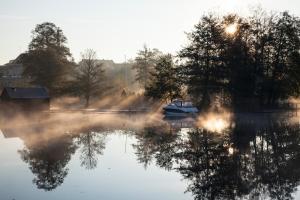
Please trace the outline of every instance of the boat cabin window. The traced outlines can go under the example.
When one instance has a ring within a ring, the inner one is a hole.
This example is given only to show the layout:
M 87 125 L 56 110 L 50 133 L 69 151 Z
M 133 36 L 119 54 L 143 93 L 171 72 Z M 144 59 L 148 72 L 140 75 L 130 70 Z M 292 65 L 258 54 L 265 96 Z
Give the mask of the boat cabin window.
M 174 104 L 178 107 L 193 107 L 192 102 L 177 101 L 175 101 L 171 104 L 175 105 Z
M 192 102 L 183 102 L 182 105 L 184 107 L 193 107 Z
M 175 101 L 174 104 L 179 107 L 182 107 L 182 102 L 180 101 Z

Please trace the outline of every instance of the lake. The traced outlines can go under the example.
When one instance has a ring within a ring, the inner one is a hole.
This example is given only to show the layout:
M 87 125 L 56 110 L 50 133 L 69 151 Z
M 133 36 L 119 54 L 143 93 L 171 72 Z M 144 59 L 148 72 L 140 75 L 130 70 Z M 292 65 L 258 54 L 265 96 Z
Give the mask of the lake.
M 0 200 L 45 200 L 62 199 L 66 200 L 121 199 L 162 199 L 166 200 L 197 199 L 300 199 L 300 194 L 298 190 L 300 183 L 300 118 L 295 113 L 267 114 L 248 114 L 210 113 L 204 114 L 197 118 L 165 118 L 158 114 L 133 114 L 129 115 L 121 114 L 85 113 L 67 112 L 63 113 L 50 113 L 10 116 L 1 117 L 0 122 Z

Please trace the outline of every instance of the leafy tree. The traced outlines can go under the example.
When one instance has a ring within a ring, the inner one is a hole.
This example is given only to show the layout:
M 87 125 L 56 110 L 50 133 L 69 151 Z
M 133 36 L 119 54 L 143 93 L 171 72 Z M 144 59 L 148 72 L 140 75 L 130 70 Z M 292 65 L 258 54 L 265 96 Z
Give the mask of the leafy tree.
M 257 10 L 248 22 L 250 23 L 251 39 L 248 45 L 251 47 L 250 52 L 252 54 L 256 81 L 255 86 L 255 93 L 259 96 L 261 104 L 273 105 L 281 99 L 285 99 L 291 96 L 298 96 L 299 94 L 299 49 L 299 35 L 300 30 L 299 22 L 299 18 L 292 16 L 286 12 L 278 14 L 267 15 L 263 10 Z
M 62 90 L 62 89 L 67 83 L 72 72 L 72 68 L 73 64 L 71 54 L 68 47 L 66 45 L 67 40 L 63 33 L 61 29 L 54 24 L 53 23 L 45 22 L 46 23 L 38 24 L 32 32 L 32 41 L 30 42 L 28 51 L 24 54 L 19 62 L 23 63 L 25 67 L 24 74 L 25 76 L 29 76 L 31 79 L 33 84 L 47 87 L 52 93 L 56 93 Z
M 228 89 L 231 95 L 232 99 L 232 103 L 235 107 L 241 101 L 246 98 L 251 98 L 254 96 L 255 86 L 255 77 L 254 66 L 252 60 L 252 56 L 250 53 L 250 48 L 248 42 L 251 36 L 249 31 L 250 27 L 248 21 L 235 15 L 229 15 L 224 17 L 221 23 L 224 28 L 222 38 L 222 45 L 224 48 L 220 56 L 224 63 L 226 68 L 225 76 L 227 80 L 226 88 Z M 236 27 L 236 31 L 233 33 L 227 33 L 225 28 L 231 25 Z
M 222 88 L 231 98 L 231 102 L 236 108 L 239 104 L 244 105 L 246 103 L 266 105 L 274 105 L 280 100 L 284 100 L 290 97 L 297 97 L 300 93 L 300 20 L 286 12 L 278 14 L 267 15 L 264 11 L 257 10 L 252 17 L 242 18 L 236 15 L 227 15 L 221 19 L 213 16 L 214 15 L 203 16 L 200 22 L 195 26 L 195 30 L 188 35 L 190 42 L 188 46 L 182 49 L 179 55 L 182 59 L 183 63 L 181 70 L 181 74 L 188 88 L 188 93 L 202 106 L 206 106 L 210 105 L 211 97 L 218 94 Z M 236 27 L 229 31 L 228 27 Z
M 269 43 L 271 47 L 271 55 L 268 68 L 266 71 L 266 84 L 267 100 L 268 104 L 273 104 L 279 99 L 283 99 L 287 98 L 291 96 L 299 95 L 300 91 L 300 26 L 300 22 L 299 18 L 291 16 L 289 13 L 285 12 L 279 16 L 275 18 L 272 24 L 273 25 L 270 34 L 271 39 Z
M 37 85 L 44 86 L 48 88 L 52 94 L 56 94 L 60 92 L 68 82 L 68 75 L 70 76 L 72 70 L 73 64 L 65 59 L 61 59 L 60 57 L 54 49 L 49 49 L 43 50 L 32 51 L 26 54 L 25 60 L 23 61 L 24 67 L 25 65 L 24 75 L 30 77 L 32 84 Z
M 76 93 L 83 96 L 85 98 L 86 102 L 85 106 L 88 107 L 90 103 L 90 98 L 94 95 L 98 95 L 101 91 L 102 88 L 103 90 L 104 71 L 102 68 L 102 64 L 97 61 L 97 57 L 95 51 L 91 49 L 87 49 L 83 54 L 82 52 L 82 59 L 78 66 L 77 65 L 77 69 L 75 73 L 75 77 L 76 79 L 74 84 L 76 85 Z
M 162 55 L 158 57 L 156 64 L 154 68 L 154 72 L 151 73 L 152 77 L 152 81 L 149 84 L 145 89 L 145 94 L 146 96 L 156 98 L 154 99 L 171 100 L 180 96 L 181 90 L 181 86 L 177 76 L 177 71 L 174 64 L 172 56 L 169 54 L 165 54 L 167 55 Z
M 50 48 L 55 50 L 61 56 L 65 58 L 71 58 L 71 54 L 69 49 L 66 45 L 67 41 L 67 39 L 63 33 L 63 31 L 53 23 L 48 22 L 44 22 L 46 23 L 38 24 L 36 27 L 32 32 L 32 40 L 30 44 L 29 45 L 29 51 L 42 50 L 46 50 Z
M 160 52 L 156 49 L 151 49 L 144 45 L 143 49 L 139 51 L 137 57 L 135 58 L 135 62 L 132 68 L 136 70 L 136 80 L 140 83 L 143 88 L 146 88 L 149 83 L 151 80 L 151 72 L 153 72 L 157 56 L 158 56 Z
M 181 72 L 185 80 L 188 87 L 188 93 L 192 95 L 193 98 L 203 106 L 207 106 L 211 101 L 211 94 L 219 91 L 220 86 L 222 86 L 224 82 L 224 77 L 223 79 L 224 71 L 224 65 L 220 58 L 220 54 L 222 50 L 221 40 L 223 31 L 221 26 L 217 18 L 212 15 L 207 16 L 203 16 L 200 22 L 194 27 L 194 31 L 188 34 L 188 38 L 190 42 L 186 47 L 182 49 L 179 55 L 184 62 Z
M 265 80 L 266 80 L 268 66 L 270 65 L 271 50 L 271 46 L 269 44 L 271 40 L 270 35 L 271 30 L 272 32 L 273 15 L 269 16 L 267 13 L 260 9 L 257 9 L 249 19 L 249 24 L 251 25 L 249 30 L 251 35 L 249 40 L 249 44 L 250 48 L 249 50 L 253 60 L 253 70 L 255 74 L 254 81 L 254 92 L 259 98 L 259 102 L 262 106 L 265 102 L 266 90 Z

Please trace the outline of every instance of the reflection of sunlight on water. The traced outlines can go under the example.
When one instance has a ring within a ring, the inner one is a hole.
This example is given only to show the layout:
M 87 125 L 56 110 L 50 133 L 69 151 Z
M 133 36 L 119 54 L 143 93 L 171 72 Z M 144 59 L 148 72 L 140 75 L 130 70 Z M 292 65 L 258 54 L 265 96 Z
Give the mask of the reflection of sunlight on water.
M 208 130 L 213 132 L 217 132 L 219 133 L 223 131 L 224 129 L 228 127 L 228 123 L 223 119 L 219 118 L 210 118 L 210 119 L 203 121 L 203 123 L 202 124 L 204 128 Z
M 210 113 L 202 115 L 198 118 L 198 122 L 197 123 L 198 127 L 203 128 L 207 130 L 212 132 L 221 133 L 226 129 L 230 127 L 231 123 L 232 116 L 231 113 L 227 112 L 223 112 L 225 113 Z
M 230 147 L 228 149 L 228 153 L 231 155 L 233 155 L 234 151 L 234 148 Z
M 192 132 L 192 128 L 181 128 L 180 131 L 180 135 L 182 140 L 188 140 L 189 139 L 188 134 L 190 132 Z

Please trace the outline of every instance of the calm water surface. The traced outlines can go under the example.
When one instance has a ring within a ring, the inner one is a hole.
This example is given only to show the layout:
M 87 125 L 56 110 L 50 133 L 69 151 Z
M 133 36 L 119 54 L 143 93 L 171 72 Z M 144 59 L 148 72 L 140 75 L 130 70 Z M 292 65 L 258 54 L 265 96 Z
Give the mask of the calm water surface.
M 222 113 L 213 113 L 198 119 L 164 119 L 160 117 L 149 115 L 113 115 L 93 114 L 54 113 L 42 115 L 2 117 L 0 123 L 0 200 L 81 199 L 160 199 L 168 200 L 183 199 L 300 199 L 298 188 L 300 184 L 300 131 L 299 120 L 297 116 L 284 115 L 230 115 Z

